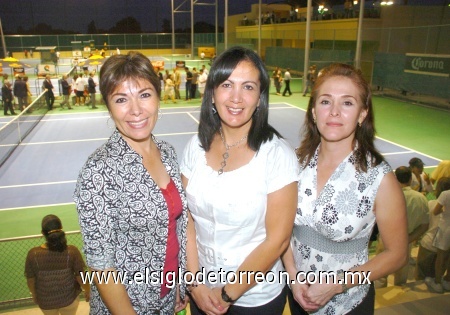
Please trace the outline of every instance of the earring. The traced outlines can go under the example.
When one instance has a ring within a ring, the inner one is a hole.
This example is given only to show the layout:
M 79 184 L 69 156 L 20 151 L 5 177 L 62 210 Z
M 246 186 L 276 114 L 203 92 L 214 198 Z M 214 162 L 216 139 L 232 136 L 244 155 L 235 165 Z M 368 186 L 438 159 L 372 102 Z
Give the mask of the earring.
M 358 122 L 358 126 L 361 127 L 362 123 L 360 122 Z
M 213 114 L 217 114 L 217 111 L 213 102 L 212 107 L 212 112 Z
M 162 115 L 163 115 L 161 110 L 159 108 L 158 110 L 158 119 L 159 121 L 162 117 Z
M 316 124 L 316 119 L 317 118 L 313 117 L 313 123 Z
M 108 117 L 107 121 L 107 125 L 109 129 L 115 129 L 116 126 L 114 125 L 116 124 L 112 125 L 110 124 L 111 120 L 112 122 L 111 117 Z

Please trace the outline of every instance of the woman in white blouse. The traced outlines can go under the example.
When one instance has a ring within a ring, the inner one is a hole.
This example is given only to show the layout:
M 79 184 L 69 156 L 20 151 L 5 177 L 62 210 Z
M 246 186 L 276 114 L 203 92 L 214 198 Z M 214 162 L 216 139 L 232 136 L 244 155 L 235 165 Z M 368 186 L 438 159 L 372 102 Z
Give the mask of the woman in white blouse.
M 198 278 L 187 286 L 191 296 L 191 314 L 252 314 L 271 315 L 282 314 L 286 300 L 286 286 L 280 278 L 280 273 L 283 269 L 280 256 L 289 243 L 297 201 L 298 164 L 293 150 L 274 128 L 268 124 L 268 97 L 270 82 L 263 63 L 257 54 L 247 48 L 233 47 L 221 54 L 214 63 L 209 73 L 201 108 L 199 131 L 186 146 L 181 167 L 182 177 L 186 190 L 189 211 L 188 228 L 187 269 L 194 274 L 202 273 L 210 279 Z M 262 279 L 261 275 L 269 273 L 269 278 Z

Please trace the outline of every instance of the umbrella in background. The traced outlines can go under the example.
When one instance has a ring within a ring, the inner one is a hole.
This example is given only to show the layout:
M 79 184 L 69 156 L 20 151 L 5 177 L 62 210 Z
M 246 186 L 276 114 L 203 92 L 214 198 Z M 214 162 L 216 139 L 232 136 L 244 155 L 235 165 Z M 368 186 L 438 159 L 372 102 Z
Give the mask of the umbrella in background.
M 14 68 L 29 68 L 33 67 L 31 65 L 20 62 L 17 59 L 9 57 L 8 58 L 2 59 L 0 63 L 0 67 L 3 68 L 9 68 L 11 69 L 11 73 L 12 75 L 14 74 L 13 71 Z M 17 61 L 7 61 L 10 60 L 13 59 Z
M 89 60 L 104 59 L 104 57 L 100 55 L 93 55 L 88 58 Z
M 98 66 L 102 64 L 102 62 L 96 61 L 98 60 L 92 61 L 88 60 L 85 64 L 86 65 L 92 66 L 96 66 L 96 70 L 98 73 Z
M 19 60 L 15 58 L 11 57 L 7 57 L 1 60 L 4 62 L 10 62 L 8 63 L 14 62 L 18 62 Z

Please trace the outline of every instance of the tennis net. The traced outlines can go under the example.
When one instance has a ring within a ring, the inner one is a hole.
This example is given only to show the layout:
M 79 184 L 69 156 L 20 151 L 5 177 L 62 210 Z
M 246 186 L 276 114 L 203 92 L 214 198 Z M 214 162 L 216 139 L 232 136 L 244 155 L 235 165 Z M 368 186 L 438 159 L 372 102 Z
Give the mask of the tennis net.
M 13 119 L 0 128 L 0 168 L 4 164 L 18 146 L 36 126 L 46 114 L 48 110 L 45 100 L 45 92 L 43 92 L 29 105 L 18 115 Z

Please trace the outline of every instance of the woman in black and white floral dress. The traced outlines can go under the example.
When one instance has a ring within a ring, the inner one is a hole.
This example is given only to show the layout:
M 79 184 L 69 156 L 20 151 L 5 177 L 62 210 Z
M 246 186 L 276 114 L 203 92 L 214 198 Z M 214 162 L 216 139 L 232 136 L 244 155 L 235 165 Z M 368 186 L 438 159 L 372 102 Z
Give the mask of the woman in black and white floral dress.
M 334 64 L 323 70 L 313 89 L 306 116 L 304 128 L 304 139 L 297 151 L 301 169 L 298 187 L 298 207 L 290 248 L 282 258 L 290 275 L 292 295 L 290 300 L 291 314 L 372 314 L 374 310 L 374 289 L 368 282 L 393 272 L 405 264 L 407 255 L 406 211 L 402 192 L 390 168 L 373 144 L 375 133 L 370 88 L 363 78 L 361 72 L 348 65 Z M 387 250 L 368 262 L 368 242 L 376 220 L 382 239 L 388 246 Z M 352 281 L 350 271 L 360 275 Z
M 100 74 L 100 90 L 116 128 L 111 137 L 90 156 L 80 172 L 74 196 L 84 243 L 84 251 L 89 269 L 104 280 L 111 276 L 108 283 L 102 283 L 94 276 L 90 307 L 91 314 L 158 314 L 171 315 L 185 307 L 184 298 L 185 287 L 178 289 L 172 280 L 185 271 L 186 261 L 186 242 L 187 208 L 176 155 L 173 146 L 151 135 L 160 114 L 159 110 L 161 89 L 160 82 L 148 58 L 139 53 L 131 52 L 126 55 L 116 55 L 109 58 L 102 67 Z M 112 274 L 124 277 L 119 283 L 113 283 Z

